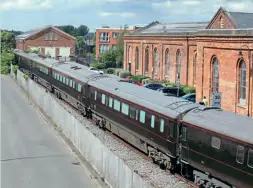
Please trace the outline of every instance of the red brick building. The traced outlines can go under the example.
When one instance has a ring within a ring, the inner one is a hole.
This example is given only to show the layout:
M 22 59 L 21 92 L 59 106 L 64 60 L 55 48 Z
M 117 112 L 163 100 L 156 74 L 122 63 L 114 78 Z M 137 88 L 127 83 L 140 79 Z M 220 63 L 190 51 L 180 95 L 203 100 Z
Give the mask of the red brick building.
M 196 98 L 198 103 L 205 95 L 211 105 L 212 101 L 212 92 L 221 92 L 222 97 L 221 104 L 222 109 L 246 115 L 253 117 L 253 58 L 253 13 L 230 12 L 220 8 L 210 22 L 188 23 L 154 23 L 132 33 L 124 36 L 124 69 L 130 70 L 132 74 L 138 74 L 147 75 L 154 78 L 176 82 L 177 79 L 182 84 L 196 87 Z
M 113 28 L 107 27 L 104 27 L 96 29 L 96 58 L 99 58 L 100 54 L 107 51 L 112 48 L 116 48 L 115 47 L 117 43 L 117 39 L 119 38 L 122 31 L 122 29 L 120 28 Z M 134 26 L 127 29 L 128 32 L 132 32 L 136 30 L 137 29 L 141 28 L 143 26 Z
M 30 49 L 36 49 L 40 50 L 41 54 L 45 55 L 49 55 L 53 57 L 59 56 L 66 57 L 75 53 L 75 47 L 76 41 L 75 37 L 72 36 L 66 33 L 55 27 L 51 26 L 47 26 L 39 28 L 24 33 L 16 37 L 16 48 L 19 49 L 23 50 Z

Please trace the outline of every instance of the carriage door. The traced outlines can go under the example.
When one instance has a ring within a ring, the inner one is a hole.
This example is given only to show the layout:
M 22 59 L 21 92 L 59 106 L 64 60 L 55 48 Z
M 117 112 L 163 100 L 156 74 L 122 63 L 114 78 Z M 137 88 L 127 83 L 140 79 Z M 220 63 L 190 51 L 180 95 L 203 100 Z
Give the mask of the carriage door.
M 182 159 L 187 162 L 188 162 L 189 157 L 189 153 L 188 138 L 188 127 L 183 125 L 181 125 L 180 132 L 181 133 L 180 136 L 181 152 L 180 150 L 181 155 L 181 159 Z
M 90 86 L 88 84 L 84 84 L 83 95 L 82 93 L 83 98 L 83 102 L 82 100 L 83 104 L 85 104 L 85 106 L 90 106 L 90 94 L 91 96 L 90 91 Z

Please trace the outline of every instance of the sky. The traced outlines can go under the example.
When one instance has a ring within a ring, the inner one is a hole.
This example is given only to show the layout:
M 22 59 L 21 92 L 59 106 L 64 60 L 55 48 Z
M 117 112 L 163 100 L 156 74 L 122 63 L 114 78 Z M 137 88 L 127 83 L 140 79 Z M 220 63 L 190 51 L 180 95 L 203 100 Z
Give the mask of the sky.
M 49 25 L 71 25 L 78 26 L 82 24 L 89 26 L 91 33 L 103 25 L 108 25 L 112 27 L 119 27 L 126 24 L 130 25 L 141 24 L 148 24 L 153 21 L 168 22 L 178 22 L 201 21 L 210 21 L 214 15 L 221 6 L 230 11 L 243 12 L 253 12 L 253 0 L 0 0 L 0 28 L 2 29 L 26 31 L 38 27 Z

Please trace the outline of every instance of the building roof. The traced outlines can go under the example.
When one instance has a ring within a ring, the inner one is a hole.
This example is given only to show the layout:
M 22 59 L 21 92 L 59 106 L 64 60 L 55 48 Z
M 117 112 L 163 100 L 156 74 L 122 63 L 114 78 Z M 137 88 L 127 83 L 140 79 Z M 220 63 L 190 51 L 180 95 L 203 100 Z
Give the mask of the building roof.
M 227 11 L 228 16 L 230 17 L 233 22 L 234 22 L 238 29 L 241 28 L 253 28 L 253 13 L 239 12 L 233 12 Z
M 134 36 L 145 35 L 189 35 L 192 33 L 196 33 L 198 30 L 206 28 L 208 22 L 191 22 L 173 23 L 167 23 L 153 22 L 145 27 L 141 28 L 130 34 L 126 34 L 126 36 L 130 35 Z
M 43 31 L 48 29 L 52 29 L 57 31 L 75 40 L 75 37 L 74 37 L 63 31 L 59 29 L 58 28 L 51 25 L 47 25 L 47 26 L 40 27 L 30 30 L 19 35 L 15 37 L 17 41 L 17 39 L 25 40 Z
M 248 28 L 246 29 L 207 29 L 199 30 L 196 34 L 195 36 L 200 37 L 206 37 L 210 36 L 221 37 L 251 37 L 253 41 L 253 28 Z M 246 40 L 251 40 L 249 39 L 249 38 Z

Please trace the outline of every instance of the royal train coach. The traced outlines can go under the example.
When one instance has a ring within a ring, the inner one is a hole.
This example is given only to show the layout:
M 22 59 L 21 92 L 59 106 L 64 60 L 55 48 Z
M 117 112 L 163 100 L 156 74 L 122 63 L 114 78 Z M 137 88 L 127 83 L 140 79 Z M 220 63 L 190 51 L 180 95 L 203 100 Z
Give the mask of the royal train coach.
M 230 112 L 226 112 L 220 109 L 204 107 L 179 98 L 159 95 L 156 91 L 132 84 L 121 82 L 107 76 L 94 73 L 89 71 L 87 67 L 73 62 L 62 62 L 52 59 L 44 58 L 35 54 L 27 53 L 19 50 L 15 50 L 15 59 L 19 66 L 20 70 L 29 75 L 32 79 L 46 87 L 49 91 L 55 94 L 59 98 L 64 100 L 76 108 L 88 118 L 93 118 L 98 125 L 112 132 L 151 157 L 155 163 L 159 164 L 161 168 L 173 171 L 179 168 L 182 175 L 191 179 L 200 186 L 214 188 L 212 187 L 228 188 L 232 187 L 253 188 L 253 118 L 238 115 Z

